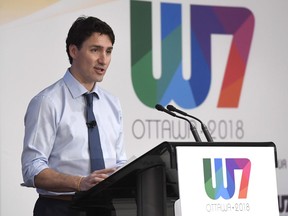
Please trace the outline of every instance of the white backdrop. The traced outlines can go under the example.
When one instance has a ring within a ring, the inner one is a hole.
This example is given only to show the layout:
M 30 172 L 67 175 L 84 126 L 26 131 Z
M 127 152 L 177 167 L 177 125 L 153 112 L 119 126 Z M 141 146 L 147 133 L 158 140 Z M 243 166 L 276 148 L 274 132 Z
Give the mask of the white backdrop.
M 7 16 L 0 16 L 0 93 L 1 97 L 0 116 L 0 212 L 1 216 L 20 215 L 32 215 L 33 206 L 37 196 L 35 189 L 19 187 L 22 180 L 20 158 L 21 154 L 24 128 L 23 119 L 28 103 L 32 97 L 45 87 L 60 79 L 69 65 L 68 58 L 65 51 L 65 41 L 68 30 L 75 19 L 81 15 L 90 15 L 98 17 L 110 24 L 114 30 L 116 37 L 111 66 L 101 86 L 119 97 L 121 101 L 124 114 L 126 148 L 128 157 L 140 155 L 160 143 L 167 140 L 175 140 L 167 130 L 162 130 L 161 124 L 165 119 L 172 124 L 178 125 L 178 120 L 157 111 L 143 104 L 138 98 L 133 88 L 131 77 L 130 13 L 130 1 L 126 0 L 95 1 L 89 0 L 76 0 L 72 2 L 67 0 L 51 1 L 51 5 L 30 11 L 23 1 L 17 8 L 17 1 L 11 7 L 11 1 L 1 0 L 2 8 L 6 9 Z M 288 150 L 286 142 L 286 136 L 288 117 L 288 87 L 287 83 L 288 77 L 288 45 L 287 41 L 288 27 L 287 0 L 254 0 L 250 1 L 238 0 L 233 1 L 227 0 L 166 0 L 165 2 L 181 3 L 185 7 L 190 4 L 220 6 L 246 7 L 254 14 L 255 20 L 254 34 L 251 47 L 239 105 L 237 108 L 217 108 L 217 102 L 231 41 L 231 37 L 227 36 L 219 37 L 212 37 L 212 82 L 209 94 L 201 106 L 184 111 L 200 118 L 206 123 L 218 125 L 213 134 L 215 141 L 272 141 L 277 145 L 279 166 L 277 171 L 278 191 L 281 200 L 288 192 L 287 182 L 288 178 L 287 166 Z M 243 123 L 243 138 L 236 138 L 236 128 L 239 121 Z M 193 141 L 192 135 L 188 134 L 185 138 L 177 141 Z M 281 211 L 281 215 L 288 215 L 286 207 Z M 153 7 L 156 8 L 160 1 L 153 1 Z M 28 11 L 24 16 L 20 8 Z M 157 9 L 152 14 L 157 17 Z M 18 13 L 18 16 L 8 15 Z M 156 29 L 158 24 L 155 22 Z

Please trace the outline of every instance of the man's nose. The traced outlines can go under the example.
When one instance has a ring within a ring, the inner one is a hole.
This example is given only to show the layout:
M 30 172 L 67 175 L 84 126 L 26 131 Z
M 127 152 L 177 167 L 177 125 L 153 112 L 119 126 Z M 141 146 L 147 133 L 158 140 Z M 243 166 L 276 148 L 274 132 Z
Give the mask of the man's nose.
M 99 63 L 104 64 L 106 64 L 107 60 L 107 56 L 106 52 L 101 52 L 98 59 Z

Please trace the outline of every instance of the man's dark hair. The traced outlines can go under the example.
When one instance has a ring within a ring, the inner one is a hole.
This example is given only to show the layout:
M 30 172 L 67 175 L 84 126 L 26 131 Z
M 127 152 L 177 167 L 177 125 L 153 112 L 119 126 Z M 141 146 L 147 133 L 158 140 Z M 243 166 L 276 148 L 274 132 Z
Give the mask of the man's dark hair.
M 72 58 L 69 53 L 69 47 L 70 45 L 74 45 L 79 49 L 81 49 L 81 47 L 84 41 L 91 36 L 95 32 L 106 35 L 109 37 L 113 45 L 115 41 L 115 36 L 113 31 L 111 27 L 105 22 L 97 18 L 93 17 L 85 17 L 84 16 L 77 18 L 77 19 L 73 24 L 70 29 L 67 36 L 66 43 L 66 51 L 68 55 L 70 64 L 72 64 L 73 59 Z

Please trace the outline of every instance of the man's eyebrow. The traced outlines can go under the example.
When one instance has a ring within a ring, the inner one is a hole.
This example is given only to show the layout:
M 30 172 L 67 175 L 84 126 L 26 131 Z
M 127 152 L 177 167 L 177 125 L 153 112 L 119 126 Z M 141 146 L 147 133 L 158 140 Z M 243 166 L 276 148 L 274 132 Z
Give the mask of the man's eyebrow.
M 104 47 L 100 45 L 91 45 L 91 48 L 102 48 L 103 50 Z M 111 47 L 107 47 L 107 49 L 111 49 L 112 51 L 113 47 L 114 46 L 109 46 Z

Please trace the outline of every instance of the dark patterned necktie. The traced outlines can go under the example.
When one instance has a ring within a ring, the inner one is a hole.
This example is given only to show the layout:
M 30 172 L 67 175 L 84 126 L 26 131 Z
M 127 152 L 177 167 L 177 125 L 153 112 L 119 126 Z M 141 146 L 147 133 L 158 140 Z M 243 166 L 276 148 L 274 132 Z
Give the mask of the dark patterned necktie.
M 105 164 L 104 161 L 103 156 L 100 139 L 98 127 L 93 111 L 93 97 L 94 93 L 90 93 L 92 94 L 84 94 L 87 103 L 86 110 L 86 116 L 88 131 L 88 135 L 89 149 L 91 165 L 91 170 L 92 172 L 96 170 L 103 169 L 105 168 Z

